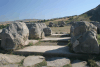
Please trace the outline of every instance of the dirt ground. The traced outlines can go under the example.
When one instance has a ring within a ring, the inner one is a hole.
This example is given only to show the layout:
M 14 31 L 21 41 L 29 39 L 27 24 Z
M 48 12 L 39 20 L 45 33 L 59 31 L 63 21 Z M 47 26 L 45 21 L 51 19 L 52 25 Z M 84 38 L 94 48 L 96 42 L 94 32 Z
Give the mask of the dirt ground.
M 56 33 L 56 31 L 59 35 L 60 33 L 61 32 L 66 33 L 70 33 L 70 27 L 72 26 L 66 26 L 64 27 L 50 27 L 52 31 L 52 33 Z

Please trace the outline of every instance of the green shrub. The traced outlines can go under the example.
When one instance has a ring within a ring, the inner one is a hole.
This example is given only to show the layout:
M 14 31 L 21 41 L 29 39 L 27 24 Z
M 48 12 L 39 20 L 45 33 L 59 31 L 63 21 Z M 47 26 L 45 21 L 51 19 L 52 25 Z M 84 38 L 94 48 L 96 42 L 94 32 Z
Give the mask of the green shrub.
M 73 53 L 75 51 L 73 51 L 71 42 L 70 42 L 67 44 L 69 48 L 69 51 Z
M 6 27 L 10 25 L 8 24 L 6 25 L 0 25 L 0 29 L 6 28 Z
M 31 46 L 34 44 L 32 43 L 27 44 L 30 46 Z
M 88 65 L 91 67 L 98 67 L 98 66 L 95 61 L 96 60 L 89 59 L 88 61 Z
M 54 33 L 57 34 L 58 34 L 58 32 Z

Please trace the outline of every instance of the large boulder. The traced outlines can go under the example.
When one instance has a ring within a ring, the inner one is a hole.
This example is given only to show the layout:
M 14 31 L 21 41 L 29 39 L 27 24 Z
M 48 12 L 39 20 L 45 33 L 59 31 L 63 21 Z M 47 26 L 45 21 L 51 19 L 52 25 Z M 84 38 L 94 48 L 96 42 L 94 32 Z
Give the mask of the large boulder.
M 100 22 L 91 21 L 90 23 L 91 23 L 97 27 L 97 33 L 100 34 Z
M 47 27 L 45 23 L 36 23 L 39 27 L 39 28 L 42 32 L 44 28 L 48 28 Z
M 59 27 L 63 27 L 67 24 L 63 21 L 59 22 L 58 23 Z
M 54 25 L 53 21 L 52 23 L 51 21 L 49 24 L 49 27 L 53 27 Z
M 46 27 L 48 28 L 44 28 L 43 30 L 45 34 L 45 36 L 50 36 L 52 33 L 52 31 L 50 27 Z
M 44 24 L 40 23 L 28 23 L 26 24 L 29 30 L 29 39 L 38 39 L 45 38 L 43 30 L 44 27 L 46 27 Z
M 84 22 L 76 22 L 72 24 L 74 25 L 72 25 L 70 30 L 71 36 L 71 42 L 73 51 L 77 53 L 93 53 L 98 54 L 99 52 L 99 44 L 98 44 L 96 36 L 97 36 L 97 27 L 92 24 L 88 22 L 82 21 Z
M 18 48 L 16 47 L 24 46 L 26 43 L 28 39 L 29 33 L 29 31 L 25 23 L 23 22 L 15 22 L 11 24 L 7 27 L 3 29 L 1 34 L 2 36 L 1 43 L 1 47 L 5 49 L 6 50 L 12 50 Z

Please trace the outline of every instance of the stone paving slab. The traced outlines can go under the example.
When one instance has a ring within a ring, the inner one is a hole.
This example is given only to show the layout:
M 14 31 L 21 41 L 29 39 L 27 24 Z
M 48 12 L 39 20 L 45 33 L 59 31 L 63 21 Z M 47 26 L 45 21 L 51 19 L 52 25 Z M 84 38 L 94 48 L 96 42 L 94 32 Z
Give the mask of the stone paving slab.
M 65 42 L 71 39 L 71 37 L 67 37 L 59 38 L 49 38 L 51 37 L 47 38 L 49 37 L 43 39 L 40 41 L 65 41 Z
M 28 46 L 30 47 L 26 47 L 22 49 L 16 50 L 12 53 L 18 54 L 21 55 L 19 54 L 24 55 L 31 55 L 38 54 L 51 55 L 57 55 L 58 57 L 58 55 L 70 57 L 87 57 L 87 55 L 85 54 L 80 54 L 72 53 L 69 51 L 69 47 L 67 46 Z
M 51 34 L 52 37 L 57 36 L 68 36 L 70 34 Z
M 52 34 L 49 36 L 46 37 L 68 37 L 70 35 L 68 34 Z
M 25 43 L 25 45 L 29 45 L 27 44 L 32 43 L 34 44 L 38 42 L 40 40 L 27 40 Z

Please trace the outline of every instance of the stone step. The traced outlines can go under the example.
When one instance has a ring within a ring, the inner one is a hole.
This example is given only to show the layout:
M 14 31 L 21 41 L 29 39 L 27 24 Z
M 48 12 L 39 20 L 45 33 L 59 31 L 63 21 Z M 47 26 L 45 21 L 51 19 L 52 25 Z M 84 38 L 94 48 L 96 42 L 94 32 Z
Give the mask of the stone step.
M 34 46 L 68 46 L 66 45 L 70 42 L 53 42 L 49 41 L 51 42 L 41 42 L 38 44 Z
M 21 55 L 27 55 L 25 56 L 30 55 L 41 55 L 50 56 L 50 55 L 54 56 L 52 55 L 56 56 L 60 56 L 73 57 L 79 57 L 77 58 L 81 57 L 81 58 L 85 57 L 85 58 L 89 56 L 86 54 L 80 54 L 72 53 L 69 51 L 69 47 L 67 46 L 28 46 L 30 47 L 25 47 L 25 48 L 13 51 L 14 54 Z
M 60 41 L 65 42 L 71 39 L 71 37 L 67 37 L 59 38 L 53 38 L 47 37 L 41 40 L 42 41 Z
M 46 37 L 69 37 L 71 35 L 69 34 L 52 34 L 49 36 Z
M 40 41 L 38 40 L 27 40 L 25 43 L 25 45 L 28 45 L 30 43 L 35 44 Z

